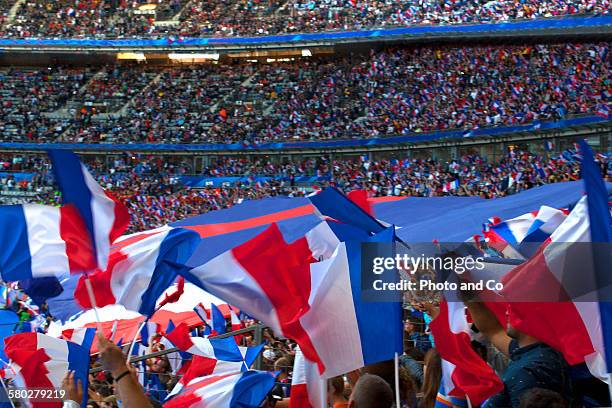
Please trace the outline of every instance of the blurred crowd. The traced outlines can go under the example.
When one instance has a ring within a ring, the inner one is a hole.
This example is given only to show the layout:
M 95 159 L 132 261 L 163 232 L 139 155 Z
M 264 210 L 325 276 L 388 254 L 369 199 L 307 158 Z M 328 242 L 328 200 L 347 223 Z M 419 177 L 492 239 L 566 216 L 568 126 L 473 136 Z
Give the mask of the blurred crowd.
M 53 0 L 24 0 L 18 7 L 15 17 L 5 22 L 0 32 L 0 36 L 20 38 L 40 37 L 101 38 L 151 37 L 172 35 L 177 37 L 226 36 L 245 36 L 340 30 L 356 30 L 378 27 L 393 27 L 415 25 L 438 25 L 501 22 L 512 20 L 551 18 L 573 15 L 600 15 L 610 13 L 610 0 L 548 0 L 544 1 L 526 0 L 519 2 L 506 0 L 490 1 L 423 0 L 419 1 L 365 0 L 245 0 L 220 1 L 187 0 Z M 4 0 L 0 4 L 2 14 L 7 15 L 14 2 Z
M 215 159 L 196 172 L 190 159 L 177 157 L 134 156 L 126 154 L 109 161 L 96 157 L 84 160 L 101 185 L 126 204 L 131 214 L 130 232 L 146 230 L 210 211 L 227 208 L 246 200 L 277 196 L 303 196 L 315 189 L 332 185 L 345 191 L 365 189 L 371 197 L 398 196 L 428 197 L 443 196 L 478 196 L 486 199 L 501 197 L 545 184 L 579 179 L 579 157 L 574 149 L 567 149 L 561 155 L 545 156 L 515 149 L 497 160 L 490 160 L 476 154 L 462 156 L 454 160 L 444 161 L 427 158 L 409 158 L 397 156 L 372 161 L 367 155 L 356 159 L 330 159 L 324 156 L 280 163 L 269 157 L 252 159 L 224 157 Z M 6 172 L 0 172 L 0 190 L 33 191 L 37 193 L 30 200 L 48 204 L 60 204 L 61 198 L 54 188 L 46 157 L 14 155 L 0 158 L 0 165 Z M 218 177 L 241 176 L 240 180 L 196 188 L 187 187 L 181 180 L 184 175 L 199 176 L 213 180 Z M 598 154 L 597 159 L 604 177 L 612 182 L 612 161 L 605 154 Z M 33 178 L 20 184 L 9 180 L 26 172 Z M 307 176 L 315 179 L 311 184 L 295 181 Z
M 463 130 L 560 120 L 577 115 L 609 115 L 608 105 L 612 92 L 608 66 L 609 43 L 570 44 L 546 45 L 458 47 L 454 46 L 392 49 L 329 59 L 310 59 L 274 64 L 253 63 L 215 64 L 154 69 L 146 66 L 107 67 L 95 74 L 90 71 L 58 68 L 33 71 L 10 69 L 1 74 L 0 93 L 3 97 L 0 119 L 0 141 L 57 141 L 83 143 L 235 143 L 252 146 L 264 142 L 379 137 L 437 131 Z M 99 114 L 105 108 L 107 115 Z

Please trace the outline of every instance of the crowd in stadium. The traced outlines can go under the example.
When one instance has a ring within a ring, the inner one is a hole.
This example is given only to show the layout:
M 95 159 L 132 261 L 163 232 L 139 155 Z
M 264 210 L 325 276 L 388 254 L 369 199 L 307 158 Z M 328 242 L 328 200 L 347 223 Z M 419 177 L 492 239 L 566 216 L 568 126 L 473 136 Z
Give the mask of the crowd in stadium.
M 168 35 L 198 37 L 205 36 L 244 36 L 340 30 L 355 30 L 377 27 L 391 27 L 415 25 L 438 25 L 501 22 L 512 20 L 550 18 L 572 15 L 595 15 L 608 14 L 610 10 L 610 0 L 552 0 L 540 1 L 530 0 L 519 2 L 504 0 L 491 2 L 446 0 L 442 1 L 423 0 L 417 3 L 412 1 L 326 0 L 291 0 L 287 2 L 272 0 L 205 1 L 163 0 L 150 1 L 50 0 L 26 0 L 19 5 L 13 18 L 6 19 L 8 12 L 14 3 L 10 1 L 3 1 L 0 5 L 5 20 L 0 32 L 1 37 L 29 38 L 35 37 L 114 38 L 147 37 Z M 150 3 L 155 5 L 154 11 L 141 10 L 141 6 Z
M 568 150 L 561 155 L 549 158 L 524 151 L 513 151 L 501 160 L 491 161 L 477 155 L 464 156 L 449 162 L 427 159 L 411 159 L 400 157 L 381 160 L 370 160 L 366 157 L 354 160 L 347 159 L 330 161 L 326 156 L 281 164 L 268 159 L 218 158 L 196 174 L 188 160 L 167 158 L 123 156 L 114 160 L 109 164 L 94 159 L 87 162 L 101 184 L 126 204 L 131 214 L 131 232 L 145 230 L 206 212 L 230 207 L 248 199 L 256 199 L 278 195 L 303 196 L 312 186 L 295 183 L 296 178 L 303 176 L 315 176 L 319 178 L 318 186 L 333 185 L 345 191 L 364 188 L 373 196 L 407 196 L 426 197 L 451 195 L 458 196 L 479 196 L 485 198 L 501 197 L 545 184 L 579 179 L 579 170 L 574 151 Z M 59 204 L 61 199 L 52 188 L 52 180 L 49 176 L 50 166 L 45 157 L 15 155 L 3 157 L 0 162 L 5 175 L 0 178 L 0 187 L 5 190 L 38 192 L 36 200 L 42 203 Z M 197 174 L 206 177 L 242 176 L 249 180 L 228 183 L 223 187 L 188 188 L 181 182 L 180 175 Z M 598 159 L 604 177 L 612 178 L 611 162 L 607 156 L 599 154 Z M 30 181 L 15 182 L 13 171 L 32 173 Z
M 612 93 L 607 67 L 609 43 L 573 44 L 559 45 L 406 48 L 373 52 L 369 55 L 354 55 L 327 61 L 304 60 L 278 65 L 253 64 L 211 65 L 164 69 L 159 72 L 147 67 L 110 67 L 95 75 L 88 70 L 51 69 L 28 72 L 12 69 L 3 74 L 0 91 L 3 95 L 0 138 L 13 141 L 59 141 L 85 143 L 194 143 L 198 142 L 255 144 L 274 141 L 380 137 L 424 132 L 504 126 L 557 120 L 580 114 L 595 115 L 607 103 Z M 97 114 L 89 106 L 105 106 L 116 118 Z

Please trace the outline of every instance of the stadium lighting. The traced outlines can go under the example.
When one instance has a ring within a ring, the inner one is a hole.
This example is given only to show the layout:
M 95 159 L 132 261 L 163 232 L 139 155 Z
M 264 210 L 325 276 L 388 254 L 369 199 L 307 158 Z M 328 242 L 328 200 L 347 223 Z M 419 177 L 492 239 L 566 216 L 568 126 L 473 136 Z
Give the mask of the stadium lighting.
M 310 49 L 302 49 L 301 52 L 302 56 L 305 57 L 311 57 L 312 55 L 312 53 Z
M 137 53 L 129 52 L 119 52 L 121 53 L 117 53 L 117 60 L 130 60 L 145 61 L 146 57 L 143 52 L 142 54 L 141 52 Z
M 198 60 L 215 60 L 215 61 L 219 60 L 220 54 L 216 53 L 203 53 L 185 54 L 172 53 L 168 54 L 168 59 L 184 62 L 188 62 Z

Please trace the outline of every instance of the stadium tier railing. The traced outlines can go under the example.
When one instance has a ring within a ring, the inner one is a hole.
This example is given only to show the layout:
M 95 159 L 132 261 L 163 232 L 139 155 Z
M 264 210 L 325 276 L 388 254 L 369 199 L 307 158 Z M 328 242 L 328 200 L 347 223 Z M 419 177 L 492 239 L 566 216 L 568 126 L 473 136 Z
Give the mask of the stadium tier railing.
M 582 31 L 589 29 L 603 29 L 612 27 L 612 15 L 601 15 L 599 16 L 571 16 L 548 19 L 525 20 L 496 23 L 486 23 L 459 25 L 424 25 L 395 28 L 381 28 L 347 31 L 288 34 L 251 37 L 186 37 L 170 36 L 154 39 L 137 38 L 115 39 L 80 39 L 54 38 L 0 39 L 0 47 L 10 48 L 15 47 L 60 47 L 122 49 L 157 48 L 206 47 L 217 47 L 241 45 L 265 46 L 270 45 L 282 45 L 297 46 L 301 44 L 355 42 L 421 37 L 461 35 L 474 36 L 501 33 L 539 32 L 578 29 Z
M 0 142 L 0 150 L 46 151 L 50 148 L 75 150 L 80 152 L 111 151 L 188 152 L 231 152 L 264 150 L 269 151 L 279 151 L 313 149 L 356 148 L 398 145 L 410 145 L 438 141 L 449 140 L 484 138 L 493 138 L 515 133 L 555 130 L 577 126 L 608 124 L 612 121 L 612 116 L 605 117 L 592 115 L 570 118 L 554 122 L 533 122 L 528 124 L 512 126 L 489 127 L 469 130 L 458 130 L 423 133 L 412 133 L 407 135 L 362 139 L 358 138 L 317 141 L 287 142 L 272 142 L 253 145 L 246 145 L 242 143 L 226 144 L 166 144 L 136 143 L 114 144 L 60 143 L 34 143 Z

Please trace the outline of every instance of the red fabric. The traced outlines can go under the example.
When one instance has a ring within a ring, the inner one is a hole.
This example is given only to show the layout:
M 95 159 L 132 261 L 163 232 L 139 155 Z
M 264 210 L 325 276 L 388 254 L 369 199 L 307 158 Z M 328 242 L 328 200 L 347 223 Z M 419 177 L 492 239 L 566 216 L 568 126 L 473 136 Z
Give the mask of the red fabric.
M 372 205 L 368 200 L 367 190 L 354 190 L 347 193 L 347 197 L 356 204 L 363 210 L 367 213 L 373 217 L 375 217 Z
M 503 278 L 504 288 L 501 293 L 509 302 L 508 322 L 517 330 L 534 337 L 563 353 L 566 360 L 570 365 L 578 364 L 584 362 L 584 357 L 595 351 L 587 330 L 580 314 L 561 284 L 548 268 L 544 255 L 546 245 L 542 245 L 531 259 L 515 268 Z M 552 301 L 557 298 L 561 301 L 556 302 Z
M 184 288 L 185 280 L 183 276 L 179 277 L 176 291 L 170 294 L 165 295 L 165 298 L 160 303 L 158 307 L 164 306 L 164 305 L 169 303 L 173 303 L 179 300 L 180 296 L 184 293 Z
M 312 408 L 308 395 L 308 391 L 307 384 L 291 384 L 291 397 L 289 403 L 289 408 Z
M 10 360 L 21 367 L 20 374 L 23 378 L 28 389 L 34 388 L 51 389 L 55 388 L 48 377 L 49 372 L 44 364 L 51 359 L 43 349 L 37 349 L 37 333 L 21 333 L 9 337 L 5 339 L 5 353 Z M 61 408 L 62 402 L 31 402 L 33 408 Z
M 309 285 L 310 279 L 310 270 L 302 269 L 297 273 L 289 268 L 295 264 L 295 259 L 307 259 L 306 254 L 297 252 L 304 249 L 303 245 L 290 246 L 286 244 L 281 233 L 276 224 L 272 224 L 255 239 L 248 241 L 232 250 L 234 257 L 260 286 L 274 307 L 283 335 L 296 341 L 304 354 L 309 360 L 316 362 L 321 373 L 325 368 L 308 334 L 298 319 L 309 311 L 309 304 L 298 297 L 289 296 L 287 288 L 296 288 L 302 285 Z
M 70 273 L 79 273 L 93 271 L 96 266 L 96 260 L 92 244 L 89 235 L 84 231 L 87 231 L 85 224 L 78 211 L 73 205 L 66 205 L 60 208 L 60 236 L 65 241 L 66 247 L 66 253 L 68 257 Z
M 173 329 L 170 333 L 166 333 L 165 336 L 169 341 L 173 343 L 175 347 L 176 347 L 182 351 L 187 351 L 194 345 L 191 339 L 189 327 L 185 323 L 181 323 Z
M 129 225 L 130 221 L 130 215 L 128 210 L 126 206 L 118 200 L 111 194 L 105 191 L 106 196 L 111 199 L 114 203 L 114 220 L 112 228 L 109 234 L 109 239 L 111 244 L 122 235 L 127 229 Z
M 436 347 L 442 358 L 456 366 L 451 376 L 456 388 L 448 394 L 454 396 L 468 395 L 473 405 L 479 405 L 488 398 L 503 390 L 503 384 L 490 366 L 484 361 L 479 356 L 471 347 L 471 341 L 468 333 L 453 333 L 450 326 L 448 304 L 444 300 L 440 305 L 440 313 L 429 325 L 435 341 Z

